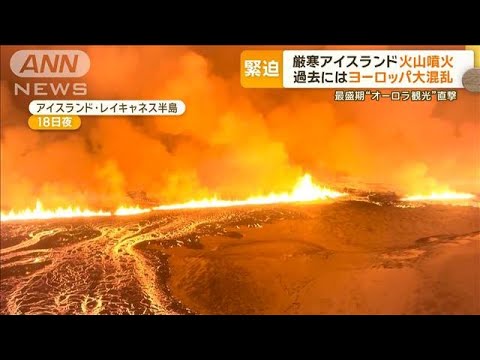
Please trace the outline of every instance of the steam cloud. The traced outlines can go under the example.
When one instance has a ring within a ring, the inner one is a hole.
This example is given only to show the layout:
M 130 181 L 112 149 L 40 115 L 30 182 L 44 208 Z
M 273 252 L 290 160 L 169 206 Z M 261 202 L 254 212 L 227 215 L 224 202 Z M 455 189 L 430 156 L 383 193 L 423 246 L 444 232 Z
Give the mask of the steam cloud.
M 288 191 L 303 172 L 310 172 L 318 182 L 330 185 L 391 189 L 403 194 L 435 191 L 446 187 L 459 191 L 480 192 L 480 97 L 459 89 L 456 102 L 375 102 L 333 103 L 333 90 L 241 89 L 238 72 L 241 47 L 82 47 L 90 56 L 92 68 L 84 80 L 88 85 L 88 99 L 182 99 L 188 108 L 182 117 L 82 117 L 82 128 L 73 132 L 34 132 L 27 127 L 29 97 L 12 95 L 13 83 L 20 80 L 9 71 L 9 59 L 17 48 L 1 47 L 1 208 L 6 210 L 30 207 L 40 198 L 46 208 L 69 204 L 95 208 L 108 208 L 145 202 L 170 203 L 216 195 L 223 198 L 241 198 L 276 191 Z

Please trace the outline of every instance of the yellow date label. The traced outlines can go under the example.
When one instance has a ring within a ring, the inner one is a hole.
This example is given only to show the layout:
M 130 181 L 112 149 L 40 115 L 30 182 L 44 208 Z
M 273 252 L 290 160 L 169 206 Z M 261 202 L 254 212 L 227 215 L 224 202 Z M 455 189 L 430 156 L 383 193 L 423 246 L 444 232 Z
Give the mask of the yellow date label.
M 32 115 L 28 120 L 28 124 L 31 129 L 36 130 L 74 130 L 78 129 L 81 125 L 81 121 L 79 117 L 75 115 Z

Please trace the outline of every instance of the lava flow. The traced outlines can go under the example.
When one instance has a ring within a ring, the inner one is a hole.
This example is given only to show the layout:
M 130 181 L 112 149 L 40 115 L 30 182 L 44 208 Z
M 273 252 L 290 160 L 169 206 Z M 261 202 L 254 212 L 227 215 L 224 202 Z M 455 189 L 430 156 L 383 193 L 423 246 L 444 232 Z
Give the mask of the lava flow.
M 139 214 L 146 213 L 151 211 L 151 209 L 145 208 L 140 208 L 139 206 L 133 207 L 129 207 L 121 206 L 115 211 L 114 215 L 119 216 L 137 215 Z
M 40 200 L 37 200 L 36 205 L 34 209 L 26 209 L 21 211 L 15 212 L 13 210 L 7 213 L 1 212 L 1 221 L 20 220 L 43 219 L 62 218 L 85 217 L 110 216 L 112 212 L 104 211 L 94 211 L 87 209 L 81 209 L 78 207 L 74 207 L 70 206 L 66 208 L 60 207 L 56 209 L 52 210 L 44 209 L 42 204 Z
M 33 210 L 28 209 L 17 212 L 13 211 L 7 213 L 1 212 L 1 221 L 64 218 L 103 216 L 122 216 L 135 215 L 149 212 L 153 210 L 162 210 L 185 209 L 202 208 L 225 207 L 248 205 L 261 205 L 281 203 L 307 202 L 337 198 L 346 195 L 346 194 L 313 184 L 311 174 L 306 174 L 300 178 L 291 192 L 287 193 L 274 193 L 264 196 L 249 197 L 247 200 L 223 200 L 215 198 L 196 200 L 178 204 L 164 205 L 152 208 L 129 207 L 119 206 L 115 212 L 103 211 L 82 210 L 78 207 L 58 208 L 55 210 L 45 210 L 41 202 L 37 201 L 36 206 Z
M 331 199 L 337 198 L 346 195 L 346 194 L 313 184 L 312 181 L 311 175 L 306 174 L 299 179 L 292 192 L 288 193 L 282 193 L 278 194 L 274 193 L 264 196 L 249 197 L 247 200 L 224 200 L 213 198 L 198 200 L 194 200 L 189 202 L 177 204 L 159 206 L 154 208 L 154 210 L 163 210 L 184 209 L 203 208 L 226 207 L 248 205 L 263 205 L 279 203 L 309 202 L 311 201 Z
M 465 200 L 469 200 L 475 198 L 475 195 L 467 193 L 460 193 L 448 191 L 446 192 L 434 192 L 430 194 L 426 195 L 417 195 L 407 196 L 401 199 L 403 201 L 448 201 Z
M 34 209 L 27 209 L 16 212 L 12 210 L 7 213 L 1 212 L 0 220 L 3 222 L 17 220 L 40 220 L 60 218 L 94 217 L 107 216 L 123 216 L 136 215 L 149 212 L 152 210 L 147 208 L 121 206 L 114 212 L 106 211 L 103 210 L 95 211 L 87 209 L 82 209 L 79 207 L 74 207 L 70 206 L 66 208 L 60 207 L 54 210 L 44 209 L 42 202 L 38 199 Z

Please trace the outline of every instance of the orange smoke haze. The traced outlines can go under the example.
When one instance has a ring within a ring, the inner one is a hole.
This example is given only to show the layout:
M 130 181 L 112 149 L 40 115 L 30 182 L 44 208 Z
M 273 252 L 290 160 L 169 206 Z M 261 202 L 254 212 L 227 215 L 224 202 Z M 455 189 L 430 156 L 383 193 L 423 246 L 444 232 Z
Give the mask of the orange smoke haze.
M 90 55 L 90 72 L 81 80 L 88 84 L 88 99 L 182 99 L 187 106 L 186 113 L 179 117 L 82 117 L 82 128 L 73 132 L 34 132 L 27 127 L 29 97 L 13 95 L 13 82 L 23 82 L 10 73 L 9 64 L 11 55 L 20 48 L 1 47 L 1 209 L 6 210 L 32 207 L 40 198 L 44 209 L 72 205 L 90 209 L 107 209 L 114 213 L 118 206 L 152 206 L 178 203 L 215 196 L 221 199 L 241 199 L 272 193 L 289 192 L 303 173 L 310 173 L 317 183 L 341 189 L 345 186 L 389 189 L 405 195 L 446 191 L 480 193 L 480 97 L 459 89 L 457 102 L 395 102 L 333 103 L 333 90 L 242 89 L 239 79 L 240 47 L 79 47 Z

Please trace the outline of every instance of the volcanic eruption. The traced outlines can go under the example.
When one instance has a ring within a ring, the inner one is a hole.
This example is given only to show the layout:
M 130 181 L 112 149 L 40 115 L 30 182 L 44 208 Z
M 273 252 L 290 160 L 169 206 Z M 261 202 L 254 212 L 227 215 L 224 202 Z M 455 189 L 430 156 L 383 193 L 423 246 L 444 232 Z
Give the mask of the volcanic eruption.
M 88 99 L 181 99 L 187 106 L 184 114 L 177 117 L 145 116 L 84 116 L 78 131 L 33 131 L 27 126 L 29 97 L 13 95 L 13 83 L 21 81 L 9 69 L 10 56 L 20 47 L 1 46 L 1 154 L 0 165 L 1 250 L 0 312 L 19 314 L 166 314 L 205 313 L 209 314 L 280 313 L 479 313 L 478 266 L 480 170 L 480 141 L 479 95 L 458 88 L 457 101 L 392 101 L 334 102 L 333 90 L 271 89 L 244 89 L 239 83 L 241 47 L 181 46 L 78 46 L 89 56 L 91 67 L 82 79 L 88 86 Z

